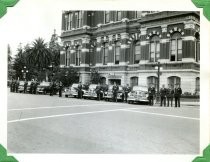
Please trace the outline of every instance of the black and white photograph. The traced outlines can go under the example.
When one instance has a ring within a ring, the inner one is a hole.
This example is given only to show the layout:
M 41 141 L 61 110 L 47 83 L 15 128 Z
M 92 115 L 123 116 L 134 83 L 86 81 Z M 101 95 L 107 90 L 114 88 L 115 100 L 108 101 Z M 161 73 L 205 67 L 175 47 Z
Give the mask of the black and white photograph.
M 98 2 L 92 0 L 88 3 L 81 0 L 76 1 L 68 0 L 55 1 L 45 0 L 29 1 L 21 0 L 13 7 L 7 8 L 7 13 L 0 21 L 0 31 L 3 31 L 0 40 L 1 49 L 5 49 L 0 58 L 0 75 L 6 80 L 0 80 L 0 96 L 1 100 L 0 117 L 0 144 L 6 148 L 8 155 L 13 155 L 19 162 L 34 161 L 73 161 L 89 160 L 93 162 L 98 161 L 158 161 L 166 161 L 179 162 L 192 161 L 197 156 L 202 156 L 202 152 L 210 139 L 209 123 L 210 87 L 210 55 L 208 55 L 209 42 L 206 37 L 210 33 L 205 25 L 207 20 L 202 10 L 197 8 L 190 2 L 176 2 L 171 0 L 171 3 L 159 3 L 153 0 L 142 0 L 138 3 L 113 0 Z M 190 3 L 189 8 L 183 7 Z
M 102 11 L 80 10 L 67 10 L 60 13 L 61 33 L 57 33 L 56 29 L 52 30 L 51 38 L 45 41 L 39 34 L 35 40 L 24 44 L 20 43 L 13 55 L 10 45 L 8 45 L 8 150 L 14 153 L 36 153 L 105 154 L 109 153 L 114 154 L 195 154 L 199 152 L 199 111 L 200 105 L 199 101 L 200 91 L 200 13 L 193 11 L 122 11 L 106 10 Z

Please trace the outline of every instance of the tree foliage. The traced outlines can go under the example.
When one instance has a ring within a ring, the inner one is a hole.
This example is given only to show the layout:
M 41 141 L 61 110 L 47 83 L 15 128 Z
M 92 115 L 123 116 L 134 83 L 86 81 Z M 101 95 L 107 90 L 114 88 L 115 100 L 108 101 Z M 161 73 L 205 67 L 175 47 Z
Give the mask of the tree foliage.
M 91 83 L 94 84 L 102 83 L 102 76 L 97 72 L 99 71 L 91 71 Z

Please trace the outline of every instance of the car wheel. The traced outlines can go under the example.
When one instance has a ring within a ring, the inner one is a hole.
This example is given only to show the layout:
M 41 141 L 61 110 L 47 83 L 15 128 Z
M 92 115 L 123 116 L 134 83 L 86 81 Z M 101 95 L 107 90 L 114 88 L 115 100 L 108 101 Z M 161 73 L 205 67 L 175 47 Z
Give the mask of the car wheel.
M 68 98 L 68 95 L 65 95 L 66 98 Z

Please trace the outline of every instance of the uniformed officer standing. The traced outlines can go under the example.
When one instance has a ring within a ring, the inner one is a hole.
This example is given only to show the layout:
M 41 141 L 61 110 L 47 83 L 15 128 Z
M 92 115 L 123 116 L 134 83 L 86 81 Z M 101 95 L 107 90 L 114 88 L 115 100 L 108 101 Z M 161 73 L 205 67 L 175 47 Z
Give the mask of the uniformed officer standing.
M 52 80 L 50 83 L 50 96 L 53 96 L 54 90 L 54 82 Z
M 114 84 L 112 88 L 113 98 L 113 102 L 117 102 L 117 96 L 119 88 L 117 84 L 116 83 L 115 81 Z
M 123 90 L 124 90 L 124 101 L 127 102 L 128 94 L 131 90 L 131 86 L 130 88 L 129 84 L 126 84 L 126 85 Z
M 178 107 L 176 106 L 180 107 L 180 98 L 182 93 L 182 89 L 181 89 L 179 84 L 177 84 L 175 89 L 174 92 L 175 103 L 175 107 Z
M 59 97 L 62 97 L 62 93 L 63 85 L 61 81 L 59 83 Z
M 24 93 L 26 93 L 27 89 L 28 82 L 26 80 L 24 83 Z
M 13 92 L 13 87 L 14 81 L 13 78 L 10 84 L 10 92 Z
M 97 100 L 99 100 L 100 102 L 102 95 L 102 88 L 99 82 L 98 85 L 97 85 L 95 90 L 97 95 Z
M 34 82 L 33 78 L 30 85 L 30 94 L 34 93 L 33 92 Z
M 148 89 L 148 95 L 149 105 L 153 106 L 152 105 L 154 104 L 154 100 L 155 92 L 156 94 L 155 88 L 153 84 L 150 84 L 150 87 Z
M 19 80 L 17 80 L 15 86 L 15 92 L 18 92 L 19 86 Z
M 82 86 L 81 82 L 79 82 L 78 89 L 78 98 L 81 99 L 82 97 Z
M 161 103 L 160 105 L 161 107 L 164 103 L 164 106 L 166 106 L 166 89 L 164 84 L 163 84 L 161 89 L 160 90 Z
M 168 108 L 169 106 L 170 101 L 172 103 L 170 104 L 172 108 L 173 104 L 174 91 L 171 85 L 169 84 L 168 83 L 168 87 L 166 91 L 167 104 Z
M 33 94 L 36 94 L 37 92 L 38 81 L 36 80 L 34 81 L 33 90 Z

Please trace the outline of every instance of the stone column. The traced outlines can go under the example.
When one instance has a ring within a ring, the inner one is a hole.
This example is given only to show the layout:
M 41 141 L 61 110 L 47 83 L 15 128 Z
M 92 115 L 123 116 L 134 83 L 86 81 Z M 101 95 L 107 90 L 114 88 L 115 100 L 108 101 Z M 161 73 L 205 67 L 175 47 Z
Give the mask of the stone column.
M 70 53 L 70 66 L 75 66 L 76 62 L 75 60 L 76 58 L 75 54 L 76 56 L 76 52 L 74 48 L 72 47 L 74 46 L 71 46 Z

